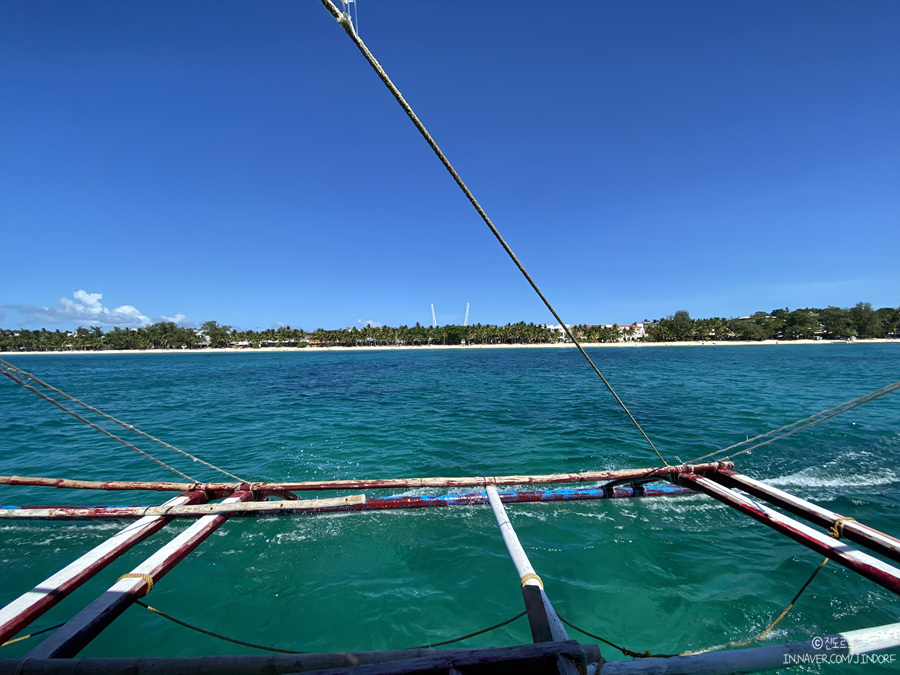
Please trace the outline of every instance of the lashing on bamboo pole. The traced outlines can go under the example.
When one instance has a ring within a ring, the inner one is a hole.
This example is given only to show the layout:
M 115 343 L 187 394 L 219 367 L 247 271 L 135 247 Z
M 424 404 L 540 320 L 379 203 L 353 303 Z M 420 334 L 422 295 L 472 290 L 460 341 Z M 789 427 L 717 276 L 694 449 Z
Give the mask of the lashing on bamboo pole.
M 188 555 L 227 520 L 228 515 L 208 515 L 201 518 L 127 574 L 122 577 L 104 593 L 36 647 L 28 654 L 28 658 L 69 658 L 74 656 L 129 607 L 138 598 L 146 594 L 149 589 Z M 226 501 L 230 504 L 254 499 L 252 493 L 245 491 L 236 493 Z
M 676 478 L 678 483 L 705 493 L 813 550 L 856 572 L 862 576 L 895 593 L 900 595 L 900 570 L 876 558 L 851 547 L 827 534 L 818 531 L 727 488 L 705 477 L 684 474 Z
M 534 642 L 564 641 L 569 639 L 568 635 L 551 604 L 544 590 L 542 581 L 535 571 L 520 543 L 494 485 L 488 485 L 485 490 L 505 544 L 518 574 Z
M 41 583 L 0 609 L 0 644 L 19 632 L 73 591 L 135 545 L 155 533 L 171 521 L 166 516 L 148 516 L 131 524 Z M 176 496 L 163 504 L 163 509 L 205 501 L 205 494 L 200 491 Z

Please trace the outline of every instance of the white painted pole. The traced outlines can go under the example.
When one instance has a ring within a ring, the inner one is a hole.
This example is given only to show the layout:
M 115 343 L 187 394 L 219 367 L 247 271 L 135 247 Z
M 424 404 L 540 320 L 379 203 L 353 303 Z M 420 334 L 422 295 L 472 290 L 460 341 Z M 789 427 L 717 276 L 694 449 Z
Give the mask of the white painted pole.
M 197 518 L 209 515 L 272 515 L 298 513 L 310 511 L 332 510 L 365 505 L 366 499 L 364 494 L 324 499 L 308 499 L 238 503 L 220 503 L 197 505 L 165 505 L 157 507 L 94 507 L 90 508 L 60 507 L 13 509 L 0 509 L 0 523 L 4 519 L 62 519 L 95 518 L 99 519 L 124 518 L 147 516 L 162 516 L 184 518 Z
M 542 603 L 547 616 L 551 634 L 554 641 L 562 641 L 570 639 L 562 623 L 559 619 L 543 588 L 543 583 L 535 572 L 510 522 L 504 506 L 494 485 L 487 485 L 486 492 L 491 506 L 510 556 L 516 568 L 522 587 L 529 586 L 535 586 L 539 588 Z
M 94 637 L 130 606 L 135 600 L 148 592 L 149 588 L 167 573 L 228 519 L 226 515 L 208 515 L 199 519 L 129 573 L 122 577 L 102 595 L 76 615 L 28 654 L 28 658 L 69 658 L 75 655 Z M 252 492 L 237 492 L 222 503 L 226 504 L 252 500 Z
M 900 569 L 890 565 L 810 527 L 769 508 L 763 504 L 701 476 L 685 474 L 678 477 L 679 484 L 701 491 L 731 506 L 806 546 L 890 590 L 900 595 Z
M 900 563 L 900 540 L 854 520 L 845 518 L 837 513 L 757 480 L 733 471 L 726 471 L 721 474 L 714 473 L 710 478 L 728 487 L 735 487 L 757 497 L 784 508 L 819 525 L 829 528 L 838 524 L 841 535 L 864 546 L 868 546 Z
M 39 584 L 30 591 L 18 597 L 0 610 L 0 644 L 13 636 L 106 566 L 120 555 L 164 526 L 170 520 L 161 514 L 150 517 L 145 517 L 129 525 Z M 179 495 L 165 502 L 161 508 L 165 509 L 190 503 L 195 497 L 187 495 Z
M 629 675 L 633 674 L 674 675 L 703 674 L 708 675 L 760 672 L 787 668 L 793 666 L 835 665 L 839 666 L 864 665 L 897 665 L 895 655 L 884 655 L 862 656 L 868 653 L 900 646 L 900 623 L 846 632 L 833 635 L 818 636 L 806 641 L 744 649 L 720 651 L 668 658 L 652 658 L 604 662 L 599 675 Z

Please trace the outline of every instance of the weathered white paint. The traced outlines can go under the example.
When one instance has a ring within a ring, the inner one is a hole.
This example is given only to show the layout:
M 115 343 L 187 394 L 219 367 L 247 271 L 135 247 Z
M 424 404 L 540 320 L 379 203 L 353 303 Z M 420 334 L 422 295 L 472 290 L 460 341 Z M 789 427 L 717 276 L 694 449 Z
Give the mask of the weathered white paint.
M 861 654 L 900 646 L 900 622 L 876 627 L 844 632 L 839 635 L 846 640 L 849 654 Z
M 85 608 L 30 652 L 27 657 L 40 658 L 66 658 L 74 655 L 94 636 L 118 616 L 140 596 L 147 583 L 144 579 L 128 577 L 120 579 L 101 596 Z M 142 563 L 132 570 L 131 574 L 149 575 L 155 582 L 165 574 L 222 524 L 228 519 L 224 515 L 208 515 L 199 519 Z M 235 503 L 252 499 L 252 494 L 243 491 L 228 499 L 223 503 Z
M 164 524 L 166 519 L 161 516 L 143 518 L 131 524 L 41 583 L 30 591 L 18 597 L 0 610 L 0 644 L 11 637 L 51 607 L 69 592 L 98 572 L 110 562 Z M 187 504 L 191 498 L 182 494 L 167 501 L 160 508 L 164 509 Z M 68 586 L 67 592 L 62 593 L 61 589 Z
M 779 524 L 798 532 L 828 549 L 834 552 L 834 559 L 840 563 L 845 560 L 856 562 L 873 568 L 882 574 L 892 579 L 895 583 L 900 584 L 900 570 L 880 560 L 849 546 L 841 540 L 837 540 L 800 522 L 786 516 L 749 497 L 724 487 L 706 478 L 698 476 L 691 476 L 689 481 L 702 486 L 705 490 L 742 503 L 764 513 L 773 522 Z
M 343 497 L 326 499 L 308 499 L 292 501 L 271 501 L 240 503 L 222 503 L 194 505 L 146 507 L 111 507 L 107 509 L 70 507 L 15 509 L 0 509 L 0 518 L 19 519 L 96 518 L 121 518 L 147 516 L 200 517 L 208 515 L 274 515 L 364 505 L 366 501 L 365 495 L 352 495 Z
M 741 487 L 754 490 L 782 501 L 805 513 L 812 518 L 830 527 L 843 516 L 830 510 L 769 485 L 741 474 L 733 473 L 726 477 Z M 854 533 L 862 539 L 879 545 L 892 551 L 900 557 L 900 540 L 875 529 L 852 520 L 846 520 L 841 523 L 841 529 L 847 533 Z
M 509 553 L 519 575 L 520 580 L 528 574 L 536 574 L 514 531 L 502 502 L 495 486 L 488 485 L 486 491 L 489 501 Z M 562 623 L 559 619 L 542 586 L 536 579 L 530 578 L 522 585 L 536 586 L 540 588 L 541 597 L 548 620 L 553 639 L 557 641 L 570 639 Z

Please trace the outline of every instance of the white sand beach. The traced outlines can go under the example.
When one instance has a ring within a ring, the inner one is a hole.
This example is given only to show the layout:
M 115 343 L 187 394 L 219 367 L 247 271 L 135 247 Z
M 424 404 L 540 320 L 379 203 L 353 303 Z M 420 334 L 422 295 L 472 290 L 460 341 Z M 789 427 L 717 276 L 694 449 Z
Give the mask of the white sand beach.
M 304 347 L 215 348 L 181 349 L 91 350 L 24 352 L 0 352 L 0 358 L 17 355 L 86 354 L 187 354 L 258 353 L 315 353 L 337 351 L 350 353 L 378 351 L 420 350 L 512 349 L 575 349 L 574 343 L 541 343 L 539 344 L 489 344 L 467 345 L 403 345 Z M 694 341 L 672 342 L 640 342 L 632 341 L 612 343 L 581 343 L 584 348 L 607 348 L 622 349 L 659 347 L 666 348 L 689 347 L 702 348 L 729 346 L 766 346 L 823 345 L 844 344 L 848 345 L 900 343 L 900 339 L 892 338 L 878 339 L 830 340 L 774 340 L 752 341 Z

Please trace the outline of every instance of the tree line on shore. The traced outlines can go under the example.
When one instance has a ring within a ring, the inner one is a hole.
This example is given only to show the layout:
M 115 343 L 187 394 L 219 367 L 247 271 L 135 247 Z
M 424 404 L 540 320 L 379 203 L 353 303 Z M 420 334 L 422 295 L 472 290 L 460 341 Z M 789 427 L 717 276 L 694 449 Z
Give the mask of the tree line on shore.
M 897 337 L 900 332 L 900 308 L 883 307 L 875 310 L 870 303 L 861 302 L 850 309 L 831 306 L 821 309 L 811 308 L 790 310 L 786 308 L 765 312 L 759 312 L 747 317 L 727 319 L 717 317 L 693 320 L 684 310 L 646 325 L 646 340 L 655 342 L 711 340 L 741 340 L 745 341 L 813 339 L 823 339 L 836 340 L 854 338 L 870 339 Z
M 106 350 L 234 348 L 345 346 L 524 344 L 554 343 L 565 340 L 563 334 L 557 327 L 521 322 L 500 326 L 489 324 L 429 326 L 365 326 L 328 330 L 320 328 L 311 332 L 287 326 L 259 331 L 244 331 L 208 320 L 198 328 L 182 327 L 168 321 L 137 328 L 114 328 L 105 333 L 100 326 L 80 327 L 74 331 L 24 330 L 0 330 L 0 352 L 35 351 L 93 351 Z M 575 324 L 569 328 L 579 340 L 588 343 L 607 343 L 623 341 L 663 342 L 680 341 L 744 341 L 813 339 L 886 338 L 900 336 L 900 308 L 873 308 L 870 303 L 861 302 L 851 308 L 828 307 L 823 309 L 777 309 L 770 312 L 759 312 L 747 317 L 726 319 L 720 317 L 693 319 L 683 309 L 667 317 L 628 326 Z

